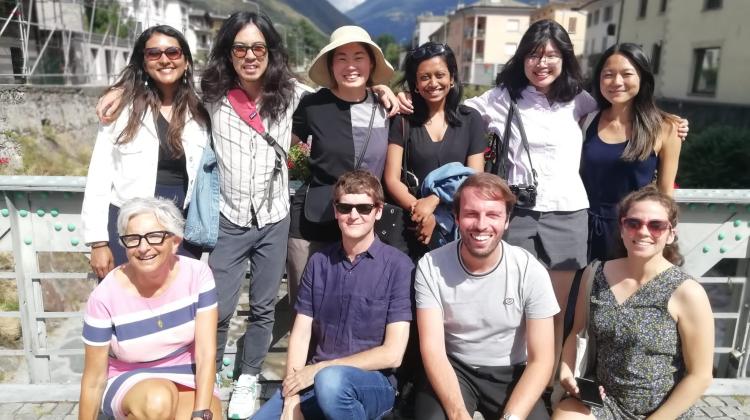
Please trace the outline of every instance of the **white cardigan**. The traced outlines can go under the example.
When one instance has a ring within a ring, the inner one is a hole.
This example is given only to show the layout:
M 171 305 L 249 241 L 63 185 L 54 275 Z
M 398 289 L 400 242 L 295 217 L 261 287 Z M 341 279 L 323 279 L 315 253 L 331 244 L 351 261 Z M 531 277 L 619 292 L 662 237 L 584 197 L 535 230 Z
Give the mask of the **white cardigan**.
M 155 188 L 159 150 L 159 142 L 152 112 L 148 109 L 133 140 L 123 144 L 115 143 L 120 132 L 124 130 L 130 114 L 130 107 L 123 110 L 115 122 L 107 126 L 100 125 L 89 168 L 81 214 L 84 242 L 89 243 L 108 240 L 108 233 L 107 229 L 109 205 L 121 206 L 124 202 L 132 198 L 153 196 Z M 209 142 L 210 132 L 189 116 L 182 133 L 182 143 L 185 155 L 188 184 L 185 202 L 186 207 L 191 197 L 195 178 L 204 149 Z

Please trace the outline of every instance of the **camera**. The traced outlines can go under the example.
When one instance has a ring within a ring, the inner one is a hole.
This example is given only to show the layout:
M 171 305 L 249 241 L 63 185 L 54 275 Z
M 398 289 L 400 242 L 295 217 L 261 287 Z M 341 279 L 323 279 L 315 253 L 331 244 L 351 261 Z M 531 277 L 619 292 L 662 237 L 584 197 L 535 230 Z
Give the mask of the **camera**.
M 524 208 L 533 208 L 536 204 L 537 193 L 537 189 L 535 185 L 519 184 L 517 185 L 510 185 L 509 187 L 512 193 L 516 196 L 517 200 L 516 206 Z

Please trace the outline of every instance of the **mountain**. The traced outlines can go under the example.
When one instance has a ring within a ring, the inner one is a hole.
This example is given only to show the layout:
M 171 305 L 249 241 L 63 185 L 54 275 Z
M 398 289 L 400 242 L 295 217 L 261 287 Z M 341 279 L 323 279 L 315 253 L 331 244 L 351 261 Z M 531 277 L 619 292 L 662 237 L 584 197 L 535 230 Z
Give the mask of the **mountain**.
M 416 23 L 416 17 L 426 12 L 431 12 L 435 15 L 444 15 L 449 11 L 455 9 L 458 3 L 469 5 L 476 1 L 448 0 L 368 0 L 346 13 L 356 24 L 365 28 L 373 38 L 381 34 L 386 33 L 392 34 L 398 42 L 403 43 L 410 40 Z M 546 4 L 549 0 L 515 0 L 527 4 Z
M 280 23 L 291 28 L 301 19 L 306 19 L 323 34 L 327 35 L 340 26 L 353 24 L 352 20 L 337 9 L 326 0 L 260 0 L 245 2 L 241 0 L 191 0 L 190 2 L 194 7 L 218 14 L 230 14 L 239 10 L 256 11 L 256 5 L 261 11 L 269 16 L 274 23 Z

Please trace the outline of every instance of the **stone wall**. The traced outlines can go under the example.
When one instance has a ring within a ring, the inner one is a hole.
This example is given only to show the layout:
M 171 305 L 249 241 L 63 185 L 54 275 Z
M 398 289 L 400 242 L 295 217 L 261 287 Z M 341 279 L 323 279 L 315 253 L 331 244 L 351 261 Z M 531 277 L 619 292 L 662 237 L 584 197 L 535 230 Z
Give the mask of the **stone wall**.
M 4 173 L 12 173 L 21 166 L 21 149 L 14 136 L 29 135 L 37 141 L 40 149 L 54 154 L 59 148 L 61 153 L 76 154 L 67 149 L 76 148 L 93 149 L 98 124 L 95 114 L 95 106 L 102 87 L 60 87 L 0 85 L 0 165 L 10 168 Z

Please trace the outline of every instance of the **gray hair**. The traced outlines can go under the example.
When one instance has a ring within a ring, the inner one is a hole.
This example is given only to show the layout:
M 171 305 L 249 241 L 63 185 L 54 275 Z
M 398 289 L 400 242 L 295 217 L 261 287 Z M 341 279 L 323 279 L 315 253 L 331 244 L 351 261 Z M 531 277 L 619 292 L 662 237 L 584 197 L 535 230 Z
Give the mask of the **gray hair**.
M 120 207 L 117 223 L 117 227 L 119 235 L 126 235 L 127 226 L 129 222 L 133 217 L 144 214 L 153 214 L 159 223 L 163 226 L 165 230 L 176 236 L 183 237 L 185 222 L 181 212 L 177 208 L 172 200 L 160 197 L 143 197 L 141 198 L 134 198 L 127 201 Z

